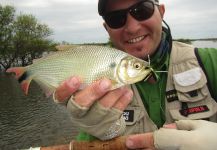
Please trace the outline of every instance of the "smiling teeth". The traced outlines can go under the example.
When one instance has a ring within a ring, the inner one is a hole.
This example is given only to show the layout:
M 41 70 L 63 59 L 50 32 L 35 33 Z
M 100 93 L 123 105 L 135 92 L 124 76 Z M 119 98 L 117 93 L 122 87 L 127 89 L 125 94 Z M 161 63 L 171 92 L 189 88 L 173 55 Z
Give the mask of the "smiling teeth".
M 140 41 L 144 39 L 144 36 L 140 36 L 140 37 L 135 38 L 128 41 L 128 43 L 135 43 Z

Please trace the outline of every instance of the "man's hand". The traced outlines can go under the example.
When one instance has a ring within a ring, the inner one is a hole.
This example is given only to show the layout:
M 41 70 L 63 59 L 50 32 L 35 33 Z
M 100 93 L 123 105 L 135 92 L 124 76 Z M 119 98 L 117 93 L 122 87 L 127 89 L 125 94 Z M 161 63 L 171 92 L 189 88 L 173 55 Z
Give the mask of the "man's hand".
M 103 79 L 93 83 L 93 84 L 80 91 L 77 90 L 80 88 L 81 82 L 80 78 L 76 77 L 71 77 L 60 85 L 56 90 L 55 94 L 55 98 L 59 103 L 63 102 L 67 100 L 74 94 L 74 100 L 79 106 L 88 108 L 91 107 L 97 100 L 103 107 L 107 108 L 111 108 L 112 107 L 122 111 L 126 108 L 131 101 L 132 97 L 133 94 L 131 90 L 125 87 L 119 88 L 115 90 L 111 91 L 110 92 L 111 85 L 111 81 L 107 79 Z
M 162 128 L 159 130 L 155 131 L 153 135 L 148 138 L 147 133 L 138 135 L 136 136 L 129 136 L 125 144 L 129 147 L 127 148 L 135 149 L 140 148 L 145 149 L 149 149 L 155 147 L 156 149 L 163 150 L 195 150 L 193 149 L 200 150 L 216 150 L 217 146 L 217 141 L 216 143 L 217 135 L 216 133 L 217 129 L 217 123 L 210 122 L 202 120 L 182 120 L 176 122 L 177 129 L 174 129 Z M 155 141 L 153 142 L 148 142 L 150 141 Z M 144 141 L 147 140 L 146 142 Z
M 133 93 L 129 88 L 125 87 L 120 88 L 110 91 L 112 85 L 111 81 L 107 79 L 103 79 L 95 82 L 81 90 L 79 88 L 81 84 L 81 80 L 77 77 L 73 77 L 61 84 L 57 89 L 54 96 L 55 101 L 64 102 L 68 100 L 67 107 L 70 111 L 73 119 L 78 126 L 83 130 L 103 140 L 109 139 L 118 136 L 124 132 L 125 128 L 125 122 L 122 116 L 122 112 L 128 105 L 131 102 Z

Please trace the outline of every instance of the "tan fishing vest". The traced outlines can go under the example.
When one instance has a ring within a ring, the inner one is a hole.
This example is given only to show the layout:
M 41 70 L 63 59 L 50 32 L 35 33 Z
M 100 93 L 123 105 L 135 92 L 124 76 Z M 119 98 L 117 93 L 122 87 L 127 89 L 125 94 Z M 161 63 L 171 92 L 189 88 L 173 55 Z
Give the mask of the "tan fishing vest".
M 173 42 L 173 45 L 170 60 L 166 90 L 165 107 L 166 120 L 166 124 L 171 123 L 177 120 L 190 119 L 206 119 L 215 122 L 217 121 L 217 104 L 211 96 L 207 86 L 207 80 L 205 75 L 198 62 L 194 52 L 194 47 L 189 45 L 177 42 Z M 127 126 L 126 134 L 133 134 L 153 131 L 157 129 L 157 127 L 149 117 L 137 90 L 135 85 L 131 85 L 134 92 L 134 97 L 132 102 L 125 111 L 123 115 L 124 115 Z

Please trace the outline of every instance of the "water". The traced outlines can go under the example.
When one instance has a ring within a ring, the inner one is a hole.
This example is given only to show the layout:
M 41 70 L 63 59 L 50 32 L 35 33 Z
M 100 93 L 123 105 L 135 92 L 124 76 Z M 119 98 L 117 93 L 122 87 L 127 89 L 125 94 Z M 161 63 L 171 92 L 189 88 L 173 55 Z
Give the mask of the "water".
M 74 138 L 77 133 L 77 128 L 74 126 L 69 114 L 63 106 L 58 105 L 53 102 L 51 98 L 47 99 L 42 93 L 37 84 L 33 82 L 30 87 L 29 95 L 25 96 L 21 90 L 19 85 L 15 79 L 10 76 L 6 75 L 0 74 L 0 150 L 13 150 L 26 148 L 33 147 L 44 146 L 48 146 L 62 144 L 67 144 Z
M 217 41 L 206 40 L 208 41 L 204 40 L 205 41 L 201 40 L 203 41 L 193 41 L 192 44 L 197 47 L 200 48 L 217 48 Z

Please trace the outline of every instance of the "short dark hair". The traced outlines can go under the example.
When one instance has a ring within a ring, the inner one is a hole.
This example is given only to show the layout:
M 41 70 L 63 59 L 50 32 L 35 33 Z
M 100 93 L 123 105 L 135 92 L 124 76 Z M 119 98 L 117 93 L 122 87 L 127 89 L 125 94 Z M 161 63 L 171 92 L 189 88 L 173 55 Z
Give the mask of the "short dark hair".
M 108 0 L 99 0 L 98 3 L 98 12 L 100 16 L 104 16 L 105 14 L 105 10 L 106 4 Z M 153 0 L 158 3 L 159 3 L 159 0 Z

